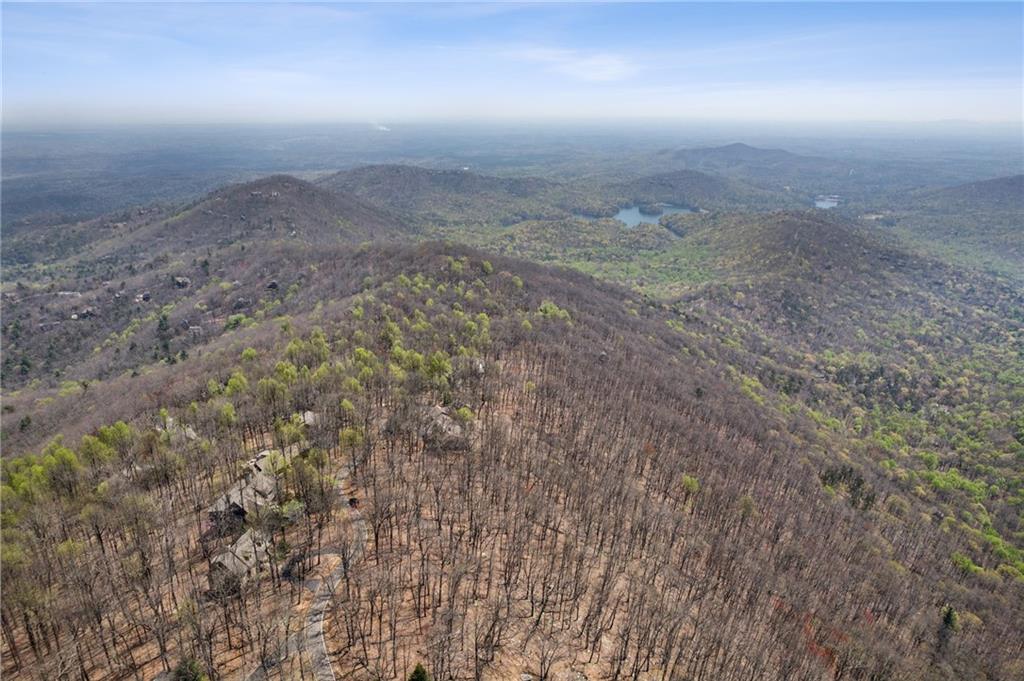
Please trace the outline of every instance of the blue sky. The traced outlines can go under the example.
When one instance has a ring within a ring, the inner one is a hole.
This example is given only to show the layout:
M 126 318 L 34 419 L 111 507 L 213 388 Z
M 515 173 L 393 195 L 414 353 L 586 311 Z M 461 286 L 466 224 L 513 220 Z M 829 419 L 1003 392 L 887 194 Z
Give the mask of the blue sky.
M 5 125 L 19 127 L 134 122 L 154 123 L 363 121 L 380 124 L 417 119 L 619 119 L 837 121 L 1022 120 L 1022 4 L 941 3 L 873 4 L 545 4 L 365 5 L 343 4 L 19 4 L 3 3 L 3 108 Z

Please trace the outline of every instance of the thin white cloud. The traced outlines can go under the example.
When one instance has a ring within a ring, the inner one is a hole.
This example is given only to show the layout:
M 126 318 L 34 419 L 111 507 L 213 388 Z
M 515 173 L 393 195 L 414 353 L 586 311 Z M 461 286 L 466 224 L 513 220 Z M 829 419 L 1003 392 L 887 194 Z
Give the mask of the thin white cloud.
M 505 51 L 504 56 L 517 60 L 542 64 L 556 72 L 575 79 L 590 82 L 606 82 L 623 80 L 637 71 L 636 66 L 627 58 L 619 54 L 601 52 L 589 53 L 565 49 L 537 47 Z
M 320 79 L 313 74 L 293 69 L 277 68 L 245 67 L 227 68 L 223 73 L 227 82 L 246 87 L 268 87 L 278 89 L 296 88 L 294 89 L 309 87 L 318 83 Z

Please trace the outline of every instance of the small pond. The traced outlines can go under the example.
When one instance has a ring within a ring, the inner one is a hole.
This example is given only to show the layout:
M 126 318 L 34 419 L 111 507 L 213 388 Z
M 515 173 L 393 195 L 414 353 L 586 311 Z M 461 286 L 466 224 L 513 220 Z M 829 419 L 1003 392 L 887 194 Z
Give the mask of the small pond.
M 622 222 L 629 228 L 636 228 L 640 223 L 657 224 L 663 215 L 691 213 L 695 212 L 688 208 L 666 204 L 659 204 L 658 208 L 662 211 L 657 214 L 646 213 L 641 211 L 639 206 L 634 206 L 620 209 L 613 218 Z M 594 217 L 576 213 L 576 217 L 587 219 L 595 219 Z

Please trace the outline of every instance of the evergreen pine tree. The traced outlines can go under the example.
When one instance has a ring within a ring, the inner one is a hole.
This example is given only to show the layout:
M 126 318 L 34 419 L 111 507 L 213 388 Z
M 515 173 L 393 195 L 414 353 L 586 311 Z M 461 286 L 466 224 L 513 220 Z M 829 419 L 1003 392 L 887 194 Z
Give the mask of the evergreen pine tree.
M 431 681 L 431 677 L 421 663 L 418 663 L 409 677 L 408 681 Z

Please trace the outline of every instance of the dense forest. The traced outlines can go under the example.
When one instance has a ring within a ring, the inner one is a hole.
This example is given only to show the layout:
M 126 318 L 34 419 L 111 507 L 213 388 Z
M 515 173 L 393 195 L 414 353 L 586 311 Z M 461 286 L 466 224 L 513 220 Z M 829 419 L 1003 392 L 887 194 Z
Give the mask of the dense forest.
M 725 147 L 659 151 L 644 169 L 544 178 L 379 164 L 305 180 L 281 175 L 225 186 L 203 197 L 5 232 L 3 297 L 2 628 L 3 674 L 25 679 L 403 679 L 407 678 L 664 679 L 1014 680 L 1024 673 L 1024 270 L 1003 252 L 1020 245 L 1019 179 L 912 189 L 912 200 L 880 218 L 870 193 L 901 171 L 893 165 L 857 166 L 868 177 L 832 212 L 812 209 L 816 176 L 851 177 L 850 163 L 732 144 Z M 629 229 L 614 217 L 622 207 L 690 207 Z M 958 252 L 954 258 L 928 242 L 939 235 Z

